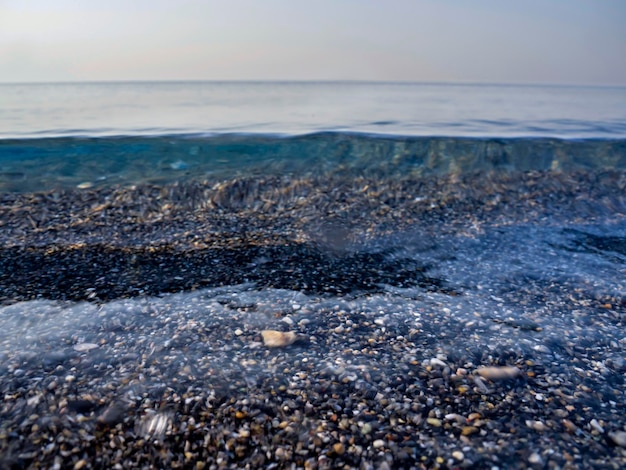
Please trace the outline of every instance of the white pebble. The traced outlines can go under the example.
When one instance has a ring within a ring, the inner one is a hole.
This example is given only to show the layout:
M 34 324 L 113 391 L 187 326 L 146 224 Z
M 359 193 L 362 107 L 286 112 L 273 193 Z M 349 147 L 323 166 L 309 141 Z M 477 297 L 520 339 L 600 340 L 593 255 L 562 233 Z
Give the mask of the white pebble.
M 97 344 L 93 343 L 79 343 L 74 345 L 73 349 L 79 352 L 86 352 L 90 350 L 95 349 L 99 347 Z
M 604 433 L 604 429 L 603 428 L 595 418 L 591 420 L 589 424 L 593 428 L 598 432 L 600 433 Z
M 436 366 L 445 367 L 446 365 L 446 363 L 436 358 L 431 358 L 430 361 L 430 365 L 432 366 Z

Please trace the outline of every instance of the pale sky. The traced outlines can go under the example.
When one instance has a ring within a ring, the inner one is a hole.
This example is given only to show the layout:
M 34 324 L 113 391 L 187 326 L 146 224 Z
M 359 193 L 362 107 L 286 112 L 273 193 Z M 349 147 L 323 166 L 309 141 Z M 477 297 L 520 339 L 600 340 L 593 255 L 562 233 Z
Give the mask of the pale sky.
M 548 83 L 606 85 L 626 85 L 626 0 L 176 0 L 0 0 L 0 82 L 98 81 L 103 80 L 377 80 L 509 83 Z

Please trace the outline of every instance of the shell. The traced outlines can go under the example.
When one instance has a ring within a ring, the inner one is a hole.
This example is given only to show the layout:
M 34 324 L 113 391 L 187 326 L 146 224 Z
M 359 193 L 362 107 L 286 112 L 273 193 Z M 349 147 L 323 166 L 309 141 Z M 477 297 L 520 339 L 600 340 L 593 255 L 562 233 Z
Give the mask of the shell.
M 295 342 L 297 338 L 296 334 L 293 332 L 283 332 L 275 330 L 262 330 L 261 333 L 264 344 L 268 347 L 284 347 L 289 345 Z

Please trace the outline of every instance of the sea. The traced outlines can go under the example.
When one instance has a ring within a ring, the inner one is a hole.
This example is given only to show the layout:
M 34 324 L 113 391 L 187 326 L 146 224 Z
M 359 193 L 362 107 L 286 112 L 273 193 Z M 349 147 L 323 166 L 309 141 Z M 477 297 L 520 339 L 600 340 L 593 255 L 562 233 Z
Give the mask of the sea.
M 570 381 L 600 368 L 623 378 L 626 341 L 626 87 L 433 83 L 312 82 L 193 82 L 46 83 L 0 84 L 0 387 L 7 397 L 19 386 L 51 387 L 48 375 L 60 369 L 57 382 L 71 382 L 76 397 L 88 382 L 91 395 L 115 393 L 131 400 L 192 386 L 181 371 L 189 365 L 198 376 L 226 382 L 245 376 L 244 384 L 281 370 L 281 361 L 254 353 L 262 346 L 261 329 L 291 331 L 308 340 L 291 345 L 310 371 L 340 370 L 344 380 L 392 366 L 388 354 L 348 355 L 344 349 L 379 336 L 384 343 L 413 340 L 412 360 L 466 367 L 540 364 L 547 370 L 573 364 L 564 375 Z M 135 358 L 144 364 L 161 364 L 159 373 L 128 373 Z M 118 381 L 113 388 L 100 387 L 95 377 L 108 374 Z

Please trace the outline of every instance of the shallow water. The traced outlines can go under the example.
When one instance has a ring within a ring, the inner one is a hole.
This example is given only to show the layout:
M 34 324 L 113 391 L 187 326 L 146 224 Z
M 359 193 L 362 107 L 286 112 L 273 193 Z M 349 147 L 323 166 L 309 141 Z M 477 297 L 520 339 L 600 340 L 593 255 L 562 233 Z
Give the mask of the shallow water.
M 201 362 L 210 351 L 212 366 L 228 374 L 241 368 L 246 347 L 234 333 L 240 327 L 248 337 L 263 329 L 297 325 L 300 334 L 321 338 L 334 327 L 327 316 L 342 309 L 379 322 L 378 326 L 397 331 L 397 335 L 430 335 L 449 354 L 461 354 L 473 344 L 477 349 L 492 344 L 505 344 L 517 348 L 520 355 L 531 357 L 541 354 L 558 355 L 564 332 L 575 334 L 579 341 L 596 346 L 615 358 L 623 357 L 626 352 L 623 331 L 626 285 L 626 221 L 616 223 L 560 226 L 529 225 L 490 227 L 475 233 L 442 236 L 424 241 L 418 233 L 405 233 L 394 241 L 386 239 L 387 258 L 424 265 L 427 277 L 444 280 L 438 288 L 395 284 L 393 277 L 380 283 L 374 293 L 354 291 L 347 296 L 262 287 L 254 283 L 150 297 L 93 302 L 25 301 L 0 308 L 0 347 L 5 373 L 57 361 L 61 363 L 80 356 L 86 361 L 129 354 L 148 354 L 157 361 L 181 361 L 182 365 Z M 71 348 L 81 343 L 98 344 L 97 351 L 80 354 Z M 216 336 L 225 341 L 219 347 L 201 340 L 202 335 Z M 310 359 L 315 362 L 327 362 L 315 353 Z M 150 390 L 151 380 L 147 376 L 141 383 Z M 345 361 L 337 351 L 333 361 Z M 346 332 L 343 340 L 350 342 L 350 334 Z M 186 339 L 175 340 L 180 332 Z

